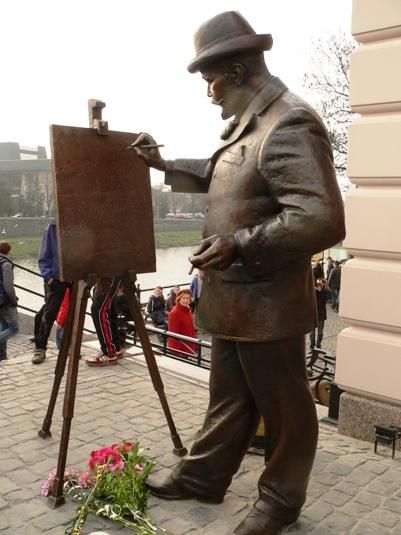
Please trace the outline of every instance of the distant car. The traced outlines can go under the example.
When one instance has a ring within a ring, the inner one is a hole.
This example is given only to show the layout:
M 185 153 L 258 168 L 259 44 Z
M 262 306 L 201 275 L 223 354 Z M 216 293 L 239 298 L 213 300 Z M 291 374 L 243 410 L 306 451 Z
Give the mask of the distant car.
M 24 215 L 24 213 L 17 213 L 12 216 L 14 218 L 19 217 L 23 217 Z
M 191 215 L 190 214 L 182 213 L 178 213 L 175 215 L 175 219 L 191 219 Z

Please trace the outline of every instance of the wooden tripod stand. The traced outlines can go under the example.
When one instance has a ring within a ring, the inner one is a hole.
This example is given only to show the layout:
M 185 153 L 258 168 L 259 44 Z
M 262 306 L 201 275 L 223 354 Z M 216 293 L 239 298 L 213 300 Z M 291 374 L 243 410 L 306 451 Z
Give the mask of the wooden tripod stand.
M 86 282 L 82 280 L 73 282 L 70 301 L 70 309 L 61 347 L 56 364 L 54 381 L 47 411 L 42 427 L 38 434 L 43 438 L 51 436 L 50 428 L 55 405 L 68 358 L 68 368 L 63 408 L 63 423 L 56 476 L 48 502 L 52 508 L 62 505 L 65 501 L 63 494 L 63 482 L 71 427 L 74 411 L 79 363 L 86 308 L 90 290 L 96 280 L 96 276 L 90 276 Z M 188 452 L 183 446 L 174 424 L 165 394 L 164 387 L 148 336 L 142 315 L 140 305 L 136 297 L 135 290 L 136 272 L 128 271 L 122 277 L 122 287 L 128 303 L 142 346 L 149 373 L 154 387 L 159 397 L 167 423 L 169 427 L 174 447 L 173 452 L 180 457 Z

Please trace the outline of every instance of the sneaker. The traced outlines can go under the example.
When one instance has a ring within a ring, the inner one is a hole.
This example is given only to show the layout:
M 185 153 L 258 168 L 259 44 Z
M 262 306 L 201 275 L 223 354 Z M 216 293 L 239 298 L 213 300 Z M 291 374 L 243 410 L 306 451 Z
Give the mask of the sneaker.
M 117 364 L 118 360 L 117 356 L 107 357 L 107 356 L 103 354 L 98 354 L 95 359 L 90 359 L 86 360 L 86 364 L 89 366 L 98 367 L 103 367 Z
M 38 364 L 43 362 L 45 360 L 46 356 L 46 350 L 41 348 L 35 348 L 32 359 L 32 363 L 34 364 Z
M 122 349 L 120 349 L 115 352 L 115 357 L 116 355 L 117 359 L 120 359 L 124 357 L 124 350 Z

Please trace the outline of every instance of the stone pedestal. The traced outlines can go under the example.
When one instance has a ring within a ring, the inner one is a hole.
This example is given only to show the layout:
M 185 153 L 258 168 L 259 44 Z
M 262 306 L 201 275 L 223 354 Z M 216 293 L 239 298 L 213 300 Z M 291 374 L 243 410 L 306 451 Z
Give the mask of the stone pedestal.
M 341 417 L 339 421 L 338 430 L 341 434 L 353 437 L 357 437 L 363 440 L 374 441 L 374 430 L 373 425 L 378 424 L 386 426 L 394 426 L 401 427 L 401 407 L 394 404 L 367 398 L 361 395 L 347 393 L 341 395 L 340 410 Z M 400 443 L 397 448 L 401 449 Z

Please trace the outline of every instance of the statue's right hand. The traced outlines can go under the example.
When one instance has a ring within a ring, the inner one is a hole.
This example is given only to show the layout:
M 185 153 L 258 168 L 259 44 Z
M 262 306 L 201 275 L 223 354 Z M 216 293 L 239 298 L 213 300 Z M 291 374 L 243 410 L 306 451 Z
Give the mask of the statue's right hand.
M 147 165 L 161 171 L 166 171 L 166 164 L 159 151 L 158 147 L 152 148 L 140 147 L 147 145 L 157 145 L 157 143 L 151 135 L 146 133 L 140 133 L 138 137 L 135 141 L 131 146 L 131 147 L 137 154 L 140 158 L 144 160 Z

